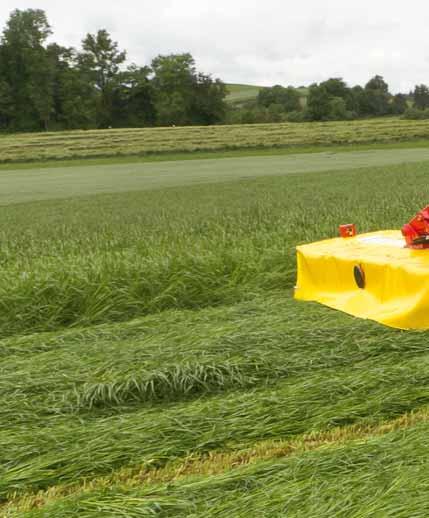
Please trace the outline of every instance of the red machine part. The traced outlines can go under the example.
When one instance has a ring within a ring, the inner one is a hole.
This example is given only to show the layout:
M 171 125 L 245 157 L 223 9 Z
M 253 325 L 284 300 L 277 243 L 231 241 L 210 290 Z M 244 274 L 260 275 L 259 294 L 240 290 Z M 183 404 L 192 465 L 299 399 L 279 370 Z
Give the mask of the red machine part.
M 343 225 L 340 225 L 339 230 L 340 236 L 344 238 L 347 238 L 356 236 L 357 234 L 356 226 L 353 224 L 347 224 Z
M 424 249 L 429 248 L 429 206 L 428 206 L 422 210 L 407 224 L 402 229 L 402 233 L 406 241 L 407 247 L 415 249 Z

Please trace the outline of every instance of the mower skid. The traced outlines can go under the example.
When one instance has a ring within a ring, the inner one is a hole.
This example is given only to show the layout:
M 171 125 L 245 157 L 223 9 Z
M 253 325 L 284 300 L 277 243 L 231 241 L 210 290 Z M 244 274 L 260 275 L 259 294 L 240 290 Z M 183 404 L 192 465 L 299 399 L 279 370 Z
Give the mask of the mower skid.
M 376 321 L 387 326 L 403 329 L 429 329 L 429 251 L 406 248 L 405 240 L 400 231 L 381 231 L 348 238 L 336 238 L 297 247 L 297 261 L 298 275 L 295 298 L 299 300 L 315 301 L 357 317 Z

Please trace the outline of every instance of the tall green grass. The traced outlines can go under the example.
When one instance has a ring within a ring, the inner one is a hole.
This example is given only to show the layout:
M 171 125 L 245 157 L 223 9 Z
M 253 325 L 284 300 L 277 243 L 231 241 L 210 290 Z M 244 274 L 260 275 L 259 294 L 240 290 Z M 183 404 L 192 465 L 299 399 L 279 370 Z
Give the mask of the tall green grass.
M 0 336 L 125 320 L 173 308 L 196 308 L 233 303 L 270 289 L 291 289 L 295 279 L 295 244 L 336 235 L 338 223 L 354 220 L 360 231 L 399 226 L 426 202 L 427 163 L 422 164 L 358 170 L 346 173 L 323 173 L 242 181 L 228 184 L 187 187 L 153 192 L 107 195 L 61 201 L 41 202 L 0 208 L 2 227 L 0 234 Z

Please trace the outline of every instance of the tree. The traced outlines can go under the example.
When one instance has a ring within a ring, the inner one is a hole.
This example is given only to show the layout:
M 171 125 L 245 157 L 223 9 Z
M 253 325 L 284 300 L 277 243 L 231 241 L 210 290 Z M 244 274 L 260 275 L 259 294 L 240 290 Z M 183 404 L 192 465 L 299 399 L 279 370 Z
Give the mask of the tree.
M 82 43 L 83 51 L 78 57 L 78 61 L 81 72 L 93 86 L 98 93 L 97 112 L 97 122 L 99 127 L 107 127 L 113 124 L 112 112 L 113 108 L 112 104 L 114 95 L 114 91 L 118 84 L 121 67 L 126 59 L 126 52 L 119 50 L 118 43 L 113 41 L 106 30 L 100 30 L 94 35 L 88 33 Z
M 53 106 L 52 86 L 53 82 L 53 73 L 45 46 L 46 39 L 51 33 L 51 29 L 44 11 L 37 9 L 17 10 L 12 12 L 3 32 L 1 43 L 1 78 L 8 85 L 10 100 L 10 125 L 17 129 L 38 129 L 42 127 L 47 130 Z
M 429 87 L 423 84 L 419 85 L 416 85 L 414 91 L 412 95 L 414 100 L 414 107 L 418 109 L 425 110 L 423 109 L 429 108 Z
M 365 87 L 366 90 L 371 91 L 371 90 L 376 91 L 383 92 L 381 93 L 388 94 L 389 92 L 389 88 L 387 83 L 385 82 L 383 77 L 379 75 L 375 76 L 369 80 Z
M 225 98 L 227 94 L 226 87 L 224 83 L 218 79 L 214 80 L 209 76 L 199 72 L 195 77 L 192 99 L 190 108 L 191 112 L 190 116 L 193 124 L 210 125 L 222 122 L 225 118 L 226 108 Z
M 12 103 L 12 93 L 8 83 L 0 79 L 0 129 L 7 129 L 11 122 L 13 116 Z
M 86 80 L 87 78 L 81 74 L 80 70 L 76 67 L 77 55 L 76 51 L 72 48 L 68 48 L 62 47 L 54 43 L 47 47 L 49 57 L 54 73 L 53 92 L 55 120 L 57 127 L 71 129 L 96 127 L 96 92 L 92 84 Z
M 267 117 L 270 123 L 271 122 L 281 122 L 285 117 L 286 112 L 285 112 L 284 108 L 281 104 L 271 103 L 267 109 Z
M 359 102 L 357 102 L 356 96 L 357 92 L 353 92 L 353 89 L 348 87 L 344 80 L 341 78 L 331 78 L 319 84 L 324 87 L 333 100 L 335 99 L 342 99 L 345 103 L 346 118 L 356 117 L 359 112 Z M 340 107 L 341 103 L 337 101 L 332 105 L 335 106 L 331 111 L 331 113 L 336 112 L 335 118 L 338 119 L 339 113 L 343 110 Z
M 390 110 L 390 98 L 389 89 L 387 84 L 381 76 L 377 75 L 367 83 L 365 87 L 365 95 L 363 105 L 364 114 L 376 116 L 382 116 L 388 114 Z
M 307 101 L 307 108 L 308 114 L 311 120 L 317 121 L 328 120 L 330 115 L 331 109 L 331 97 L 328 92 L 325 86 L 321 85 L 314 84 L 309 87 L 309 93 Z
M 219 80 L 214 80 L 209 76 L 197 72 L 194 59 L 188 52 L 184 54 L 175 54 L 164 56 L 160 55 L 153 60 L 151 67 L 153 71 L 153 85 L 155 93 L 155 107 L 157 115 L 157 125 L 165 125 L 211 124 L 222 121 L 226 111 L 225 97 L 226 93 L 225 85 Z
M 392 114 L 397 115 L 401 115 L 407 110 L 408 106 L 407 100 L 407 96 L 403 94 L 397 94 L 393 97 L 391 105 L 391 110 Z
M 299 92 L 294 87 L 289 87 L 285 88 L 279 85 L 276 85 L 270 88 L 264 88 L 259 91 L 257 102 L 260 105 L 268 108 L 271 105 L 280 105 L 285 112 L 298 111 L 301 109 Z
M 360 86 L 355 86 L 350 89 L 350 94 L 348 104 L 348 109 L 352 112 L 357 116 L 366 115 L 366 94 L 364 89 Z
M 429 108 L 425 109 L 424 110 L 413 107 L 410 108 L 407 108 L 403 115 L 404 120 L 405 119 L 414 120 L 428 120 L 429 118 Z
M 154 73 L 154 77 L 153 81 L 156 94 L 155 104 L 157 115 L 157 121 L 159 125 L 185 125 L 191 122 L 189 117 L 192 99 L 192 90 L 194 79 L 196 74 L 195 61 L 189 53 L 173 55 L 175 54 L 164 56 L 160 55 L 153 60 L 151 66 Z
M 150 79 L 151 69 L 148 67 L 138 67 L 132 64 L 126 71 L 121 73 L 119 77 L 119 84 L 114 93 L 112 106 L 113 124 L 116 127 L 134 127 L 151 126 L 155 124 L 156 116 L 154 102 L 154 91 L 152 83 Z
M 344 99 L 345 101 L 349 95 L 349 89 L 345 83 L 342 78 L 331 78 L 326 81 L 320 83 L 320 86 L 324 87 L 330 96 Z
M 346 120 L 351 118 L 350 112 L 347 111 L 347 107 L 346 102 L 342 97 L 332 97 L 329 103 L 330 108 L 329 111 L 329 120 Z

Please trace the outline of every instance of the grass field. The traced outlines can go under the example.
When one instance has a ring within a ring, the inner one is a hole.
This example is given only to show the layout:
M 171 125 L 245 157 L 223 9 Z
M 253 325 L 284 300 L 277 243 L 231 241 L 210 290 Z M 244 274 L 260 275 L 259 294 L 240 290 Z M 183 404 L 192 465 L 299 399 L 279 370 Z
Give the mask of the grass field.
M 256 99 L 261 88 L 261 87 L 253 85 L 233 84 L 227 84 L 227 92 L 228 92 L 226 100 L 230 103 L 239 103 L 247 101 Z
M 275 149 L 296 149 L 300 147 L 307 147 L 367 144 L 385 144 L 399 142 L 410 142 L 429 139 L 429 121 L 412 121 L 387 118 L 346 122 L 261 124 L 249 125 L 173 128 L 158 128 L 80 131 L 0 136 L 0 163 L 78 159 L 110 157 L 145 157 L 183 153 L 227 151 L 266 150 Z
M 260 91 L 263 87 L 253 85 L 235 84 L 226 84 L 228 93 L 226 99 L 227 102 L 233 104 L 240 104 L 245 103 L 251 101 L 255 101 Z M 306 99 L 308 95 L 308 88 L 304 87 L 298 88 L 301 95 L 301 101 L 304 106 L 306 103 Z
M 429 148 L 417 148 L 195 160 L 48 168 L 0 170 L 0 517 L 276 516 L 317 517 L 428 516 L 429 355 L 426 332 L 402 332 L 353 318 L 318 305 L 293 301 L 296 244 L 335 235 L 339 223 L 355 221 L 360 231 L 398 227 L 428 201 Z
M 279 176 L 330 171 L 352 170 L 358 168 L 395 165 L 402 163 L 414 163 L 429 159 L 429 146 L 424 148 L 373 150 L 338 152 L 326 152 L 280 156 L 261 156 L 183 161 L 170 161 L 154 163 L 142 163 L 102 164 L 89 167 L 84 165 L 59 167 L 0 170 L 0 205 L 14 204 L 37 200 L 66 198 L 99 194 L 156 190 L 163 188 L 222 183 L 240 180 L 256 179 L 265 176 Z

